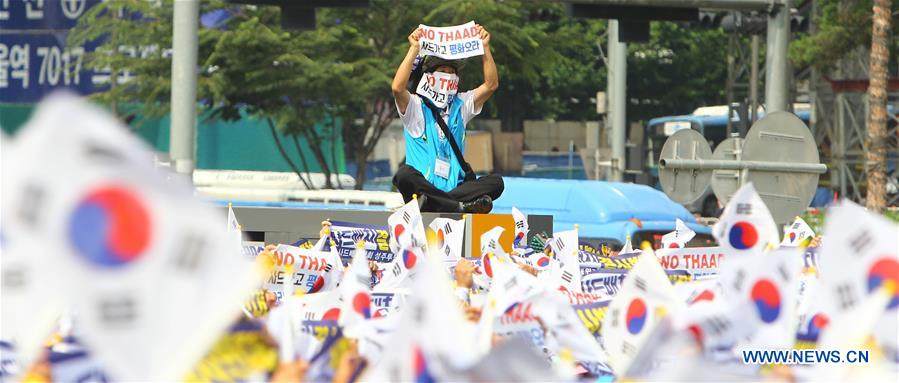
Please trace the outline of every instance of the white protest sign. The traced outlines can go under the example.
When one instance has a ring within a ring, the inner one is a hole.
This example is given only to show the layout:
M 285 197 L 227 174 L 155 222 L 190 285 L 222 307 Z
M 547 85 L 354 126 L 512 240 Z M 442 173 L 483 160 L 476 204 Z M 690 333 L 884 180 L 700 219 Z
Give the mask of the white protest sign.
M 432 27 L 419 24 L 422 34 L 419 41 L 421 55 L 431 55 L 451 60 L 462 59 L 482 55 L 484 54 L 484 47 L 474 21 L 471 21 L 465 24 L 447 27 Z
M 452 102 L 452 98 L 454 97 L 458 90 L 459 79 L 457 75 L 439 72 L 433 72 L 431 73 L 425 73 L 422 77 L 416 89 L 417 94 L 431 101 L 437 108 L 442 109 Z

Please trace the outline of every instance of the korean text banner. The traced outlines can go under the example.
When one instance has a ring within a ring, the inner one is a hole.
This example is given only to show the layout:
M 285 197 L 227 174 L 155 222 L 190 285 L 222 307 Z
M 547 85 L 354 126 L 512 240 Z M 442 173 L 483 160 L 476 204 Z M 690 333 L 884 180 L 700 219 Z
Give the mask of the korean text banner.
M 424 25 L 419 25 L 422 35 L 419 41 L 421 55 L 431 55 L 451 60 L 462 59 L 482 55 L 484 54 L 484 48 L 474 21 L 471 21 L 465 24 L 448 27 L 432 27 Z

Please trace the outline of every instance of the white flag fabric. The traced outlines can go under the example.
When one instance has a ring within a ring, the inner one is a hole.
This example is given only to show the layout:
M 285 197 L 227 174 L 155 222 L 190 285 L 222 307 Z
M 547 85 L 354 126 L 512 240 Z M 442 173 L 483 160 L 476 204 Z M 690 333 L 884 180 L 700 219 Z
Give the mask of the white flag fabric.
M 721 274 L 721 283 L 724 289 L 726 301 L 735 305 L 745 307 L 752 307 L 751 314 L 740 318 L 740 322 L 734 325 L 744 328 L 755 329 L 751 340 L 744 345 L 749 348 L 754 347 L 788 348 L 794 344 L 798 319 L 797 311 L 800 274 L 802 265 L 802 254 L 795 248 L 776 249 L 768 253 L 728 259 L 723 263 Z
M 195 199 L 188 184 L 175 179 L 168 181 L 153 168 L 152 151 L 104 111 L 70 95 L 53 95 L 43 102 L 17 139 L 16 155 L 31 166 L 4 175 L 3 206 L 17 206 L 17 211 L 4 217 L 4 227 L 36 239 L 53 265 L 65 271 L 54 288 L 74 305 L 84 342 L 108 370 L 112 378 L 119 380 L 173 380 L 182 377 L 241 311 L 238 304 L 260 279 L 252 263 L 241 256 L 237 247 L 231 246 L 221 224 L 223 217 L 214 208 Z
M 848 201 L 842 201 L 828 209 L 824 232 L 825 241 L 819 252 L 818 266 L 819 278 L 819 289 L 829 306 L 824 312 L 834 321 L 845 315 L 869 295 L 888 283 L 899 286 L 899 226 L 882 217 L 869 213 L 860 206 Z M 899 325 L 899 289 L 897 288 L 888 303 L 886 311 L 877 323 L 874 335 L 881 346 L 895 354 L 899 337 L 896 330 Z
M 411 295 L 401 311 L 397 331 L 380 355 L 381 359 L 372 361 L 362 377 L 362 381 L 421 381 L 452 380 L 456 371 L 474 365 L 478 356 L 476 352 L 474 326 L 466 322 L 459 307 L 456 302 L 449 279 L 435 260 L 426 257 L 422 259 L 418 269 L 419 277 L 412 281 Z
M 784 237 L 780 245 L 784 247 L 797 247 L 804 241 L 815 236 L 814 232 L 808 224 L 802 218 L 797 216 L 792 223 L 784 228 Z
M 354 338 L 359 338 L 369 333 L 371 328 L 365 326 L 365 322 L 373 317 L 370 290 L 371 271 L 369 267 L 364 245 L 359 243 L 351 263 L 340 284 L 339 289 L 343 305 L 339 321 L 345 335 Z
M 463 250 L 462 246 L 464 237 L 465 223 L 465 219 L 455 220 L 439 217 L 433 220 L 428 227 L 436 233 L 437 244 L 437 248 L 444 260 L 449 261 L 458 261 L 462 256 Z
M 402 248 L 423 247 L 427 245 L 424 225 L 417 200 L 413 199 L 388 217 L 388 223 L 390 230 L 390 246 L 393 251 L 398 252 Z
M 619 252 L 619 254 L 627 254 L 635 252 L 632 245 L 631 237 L 629 234 L 626 238 L 626 241 Z
M 678 298 L 677 294 L 655 255 L 652 251 L 644 251 L 637 262 L 624 279 L 621 289 L 611 302 L 602 324 L 602 332 L 605 348 L 608 353 L 610 365 L 617 375 L 627 371 L 632 361 L 655 326 L 665 316 L 679 314 L 684 304 Z
M 686 225 L 683 221 L 676 217 L 676 223 L 675 230 L 662 236 L 662 248 L 684 248 L 689 241 L 697 234 Z
M 751 183 L 747 183 L 739 189 L 729 201 L 722 214 L 719 221 L 713 228 L 713 233 L 722 248 L 737 255 L 752 254 L 764 251 L 770 246 L 776 246 L 779 242 L 779 236 L 777 227 L 767 207 L 757 193 Z
M 499 225 L 481 235 L 481 255 L 492 253 L 496 255 L 501 253 L 505 253 L 500 241 L 500 237 L 505 229 Z
M 561 286 L 572 292 L 582 292 L 580 263 L 578 255 L 578 228 L 574 229 L 555 233 L 549 244 L 558 262 L 558 267 L 550 265 L 550 273 L 555 281 Z
M 418 267 L 426 258 L 421 248 L 403 248 L 392 262 L 388 263 L 381 272 L 380 279 L 373 289 L 373 291 L 380 292 L 403 287 L 408 287 L 416 277 Z
M 515 235 L 513 241 L 513 248 L 518 248 L 527 247 L 527 236 L 529 232 L 529 226 L 527 221 L 527 217 L 521 211 L 514 207 L 512 207 L 512 216 L 514 221 L 515 227 Z

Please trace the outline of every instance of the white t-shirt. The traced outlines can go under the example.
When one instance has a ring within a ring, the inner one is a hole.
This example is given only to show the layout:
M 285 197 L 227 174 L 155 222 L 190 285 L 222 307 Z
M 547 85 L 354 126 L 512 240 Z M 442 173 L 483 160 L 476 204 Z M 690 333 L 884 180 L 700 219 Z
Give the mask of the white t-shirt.
M 410 94 L 410 98 L 404 115 L 397 105 L 397 109 L 404 127 L 412 137 L 417 138 L 422 136 L 425 128 L 424 118 L 422 114 L 421 99 L 417 94 Z M 458 93 L 455 96 L 462 100 L 463 104 L 461 111 L 464 125 L 466 125 L 472 118 L 480 113 L 482 108 L 475 109 L 474 94 L 474 90 Z M 444 111 L 441 116 L 447 121 L 448 115 Z M 438 129 L 438 133 L 442 136 L 442 130 Z

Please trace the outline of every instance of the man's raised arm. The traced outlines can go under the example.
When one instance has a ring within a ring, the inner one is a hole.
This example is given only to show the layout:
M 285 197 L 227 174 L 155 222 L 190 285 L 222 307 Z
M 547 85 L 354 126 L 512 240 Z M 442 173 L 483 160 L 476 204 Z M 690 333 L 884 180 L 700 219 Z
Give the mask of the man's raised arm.
M 479 86 L 475 89 L 474 97 L 475 109 L 480 110 L 486 102 L 498 88 L 499 84 L 497 69 L 489 46 L 490 38 L 490 34 L 480 25 L 477 26 L 484 48 L 484 54 L 482 59 L 483 63 L 484 83 Z
M 405 115 L 407 106 L 410 98 L 410 94 L 406 88 L 411 75 L 413 63 L 419 51 L 419 39 L 421 36 L 421 30 L 417 27 L 408 37 L 410 45 L 408 52 L 398 68 L 392 83 L 392 91 L 398 108 L 401 114 Z

